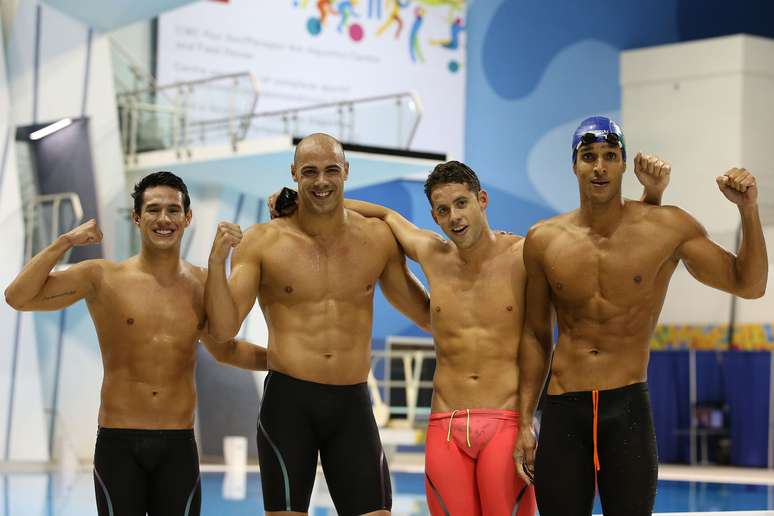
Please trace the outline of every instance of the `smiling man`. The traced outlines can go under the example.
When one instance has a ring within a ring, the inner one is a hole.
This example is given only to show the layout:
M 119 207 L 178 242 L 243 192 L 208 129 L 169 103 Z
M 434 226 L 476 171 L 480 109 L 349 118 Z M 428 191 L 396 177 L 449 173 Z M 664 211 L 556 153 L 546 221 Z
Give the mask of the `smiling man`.
M 212 247 L 206 296 L 210 330 L 217 339 L 231 339 L 258 298 L 268 326 L 268 374 L 261 404 L 257 437 L 265 511 L 269 513 L 307 513 L 319 455 L 334 504 L 340 515 L 387 514 L 391 506 L 390 479 L 366 384 L 371 365 L 370 355 L 374 289 L 378 280 L 388 301 L 423 328 L 429 328 L 428 295 L 406 267 L 405 258 L 386 223 L 344 209 L 343 189 L 350 170 L 340 143 L 326 134 L 312 134 L 298 143 L 290 173 L 298 185 L 298 209 L 291 215 L 249 228 L 243 237 L 239 226 L 222 222 Z M 230 280 L 226 278 L 225 263 L 231 248 L 235 246 Z
M 196 404 L 195 372 L 197 344 L 200 338 L 217 361 L 250 370 L 266 369 L 266 349 L 230 338 L 215 342 L 207 335 L 203 295 L 207 271 L 180 259 L 180 241 L 192 218 L 188 190 L 181 179 L 168 171 L 148 175 L 135 186 L 132 219 L 141 234 L 141 253 L 119 263 L 106 260 L 86 260 L 61 271 L 52 272 L 59 259 L 72 247 L 100 243 L 103 234 L 93 219 L 62 235 L 29 262 L 5 292 L 7 303 L 19 311 L 57 311 L 85 298 L 98 335 L 104 371 L 98 420 L 99 427 L 94 460 L 94 480 L 99 514 L 167 516 L 173 514 L 199 515 L 200 507 L 199 463 L 193 427 Z
M 535 514 L 534 494 L 518 476 L 512 456 L 520 419 L 517 357 L 522 330 L 526 274 L 522 257 L 523 237 L 491 230 L 486 213 L 490 200 L 474 171 L 457 160 L 436 165 L 424 184 L 433 219 L 447 237 L 419 228 L 390 208 L 355 200 L 346 200 L 345 206 L 367 216 L 380 218 L 387 222 L 407 255 L 420 264 L 430 284 L 431 298 L 431 324 L 437 356 L 431 412 L 426 439 L 426 494 L 431 514 L 514 514 L 530 516 Z M 669 181 L 668 169 L 658 158 L 638 156 L 635 160 L 635 173 L 645 187 L 644 200 L 658 204 Z
M 706 230 L 688 213 L 673 206 L 655 206 L 622 198 L 621 185 L 626 166 L 624 136 L 619 126 L 605 117 L 593 117 L 583 121 L 573 136 L 572 159 L 580 197 L 580 208 L 534 225 L 526 237 L 523 251 L 527 277 L 525 325 L 519 354 L 521 422 L 515 456 L 525 479 L 534 475 L 539 512 L 543 516 L 590 516 L 597 485 L 604 514 L 615 516 L 650 516 L 655 498 L 658 465 L 655 439 L 646 380 L 650 337 L 658 319 L 670 278 L 681 259 L 693 276 L 703 283 L 744 298 L 762 297 L 767 283 L 768 260 L 757 205 L 756 179 L 744 169 L 732 169 L 715 179 L 724 196 L 738 206 L 742 222 L 743 238 L 736 256 L 709 240 Z M 531 421 L 550 365 L 552 375 L 544 405 L 538 450 Z M 559 338 L 552 357 L 552 306 L 558 322 Z

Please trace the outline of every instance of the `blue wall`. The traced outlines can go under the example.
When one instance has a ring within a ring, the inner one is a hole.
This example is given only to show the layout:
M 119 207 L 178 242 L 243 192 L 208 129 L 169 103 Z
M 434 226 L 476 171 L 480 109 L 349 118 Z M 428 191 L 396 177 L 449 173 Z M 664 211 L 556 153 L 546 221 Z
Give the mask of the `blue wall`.
M 471 3 L 467 19 L 468 51 L 466 126 L 466 160 L 484 180 L 515 195 L 564 210 L 577 206 L 576 186 L 570 167 L 570 134 L 580 120 L 592 114 L 603 113 L 620 119 L 619 54 L 623 50 L 740 33 L 774 37 L 774 2 L 763 0 L 740 1 L 730 8 L 728 3 L 717 0 L 654 0 L 646 2 L 528 2 L 512 0 L 480 0 Z

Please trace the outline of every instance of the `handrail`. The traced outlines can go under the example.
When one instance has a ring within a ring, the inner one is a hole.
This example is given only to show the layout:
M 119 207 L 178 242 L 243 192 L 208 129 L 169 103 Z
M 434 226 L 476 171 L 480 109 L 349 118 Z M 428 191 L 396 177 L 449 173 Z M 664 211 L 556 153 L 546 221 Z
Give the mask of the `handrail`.
M 177 82 L 161 85 L 156 85 L 150 88 L 138 89 L 118 94 L 116 96 L 133 96 L 146 93 L 162 91 L 168 89 L 178 89 L 183 86 L 190 87 L 202 84 L 214 82 L 232 78 L 247 77 L 250 79 L 253 89 L 257 94 L 258 88 L 258 84 L 253 74 L 249 72 L 239 72 L 235 73 L 217 75 L 205 78 Z
M 415 105 L 417 112 L 421 114 L 421 104 L 417 95 L 411 91 L 397 93 L 346 100 L 336 101 L 329 102 L 304 106 L 297 108 L 288 108 L 280 110 L 254 113 L 253 118 L 265 116 L 277 116 L 288 113 L 295 113 L 329 108 L 330 107 L 340 107 L 355 104 L 361 104 L 385 100 L 395 99 L 406 96 L 410 96 Z
M 136 160 L 141 127 L 140 116 L 146 113 L 164 114 L 170 116 L 171 126 L 171 140 L 170 147 L 180 156 L 183 151 L 191 154 L 189 135 L 193 129 L 206 127 L 212 125 L 212 119 L 195 119 L 196 109 L 189 101 L 196 93 L 196 89 L 204 85 L 214 85 L 228 80 L 232 83 L 225 88 L 229 93 L 228 107 L 223 109 L 229 114 L 225 119 L 229 125 L 229 138 L 234 148 L 245 137 L 249 123 L 249 116 L 254 111 L 258 101 L 259 90 L 257 81 L 251 72 L 238 72 L 187 81 L 181 81 L 164 85 L 152 85 L 148 88 L 134 90 L 117 94 L 117 102 L 122 112 L 122 126 L 125 160 Z M 242 79 L 246 81 L 247 87 L 248 102 L 238 106 L 235 97 L 241 93 L 238 89 Z M 160 96 L 166 98 L 164 103 L 153 102 Z
M 32 258 L 33 246 L 33 241 L 36 230 L 41 228 L 36 217 L 36 209 L 41 205 L 48 203 L 52 203 L 52 219 L 49 233 L 52 237 L 47 245 L 51 243 L 60 234 L 59 221 L 59 209 L 62 202 L 68 199 L 72 205 L 75 222 L 73 227 L 77 227 L 81 222 L 83 218 L 83 210 L 78 193 L 70 192 L 53 194 L 40 195 L 33 198 L 26 207 L 27 211 L 28 229 L 26 236 L 25 247 L 25 263 Z M 69 257 L 70 249 L 65 255 L 65 262 Z

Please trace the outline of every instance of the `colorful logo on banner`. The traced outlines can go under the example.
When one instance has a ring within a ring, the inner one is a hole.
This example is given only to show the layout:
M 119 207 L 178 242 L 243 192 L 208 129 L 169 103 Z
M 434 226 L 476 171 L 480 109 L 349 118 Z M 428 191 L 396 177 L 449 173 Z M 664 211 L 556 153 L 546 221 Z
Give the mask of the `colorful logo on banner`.
M 774 351 L 774 324 L 738 324 L 734 326 L 733 339 L 733 344 L 729 347 L 729 325 L 658 325 L 651 339 L 651 350 L 682 350 L 686 349 L 707 350 Z
M 333 30 L 342 35 L 346 35 L 352 42 L 357 43 L 368 37 L 377 38 L 391 38 L 396 44 L 405 45 L 408 58 L 414 63 L 425 63 L 423 48 L 427 45 L 443 48 L 453 54 L 448 59 L 447 67 L 450 73 L 457 73 L 462 67 L 459 54 L 461 33 L 466 29 L 461 15 L 465 7 L 465 0 L 293 0 L 293 6 L 303 13 L 312 13 L 311 17 L 305 18 L 307 32 L 313 36 L 318 36 L 326 30 Z M 428 16 L 441 16 L 449 28 L 445 34 L 426 34 L 425 21 Z

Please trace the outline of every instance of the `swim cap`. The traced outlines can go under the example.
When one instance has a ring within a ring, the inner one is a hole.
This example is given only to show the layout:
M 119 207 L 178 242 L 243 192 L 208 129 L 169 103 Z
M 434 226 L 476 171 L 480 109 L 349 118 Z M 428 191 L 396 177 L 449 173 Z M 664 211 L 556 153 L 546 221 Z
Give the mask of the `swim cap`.
M 578 150 L 582 145 L 597 142 L 607 142 L 611 144 L 620 146 L 623 160 L 626 161 L 626 151 L 624 137 L 622 130 L 615 122 L 608 118 L 600 116 L 594 116 L 583 120 L 573 134 L 572 145 L 572 162 L 574 165 Z

